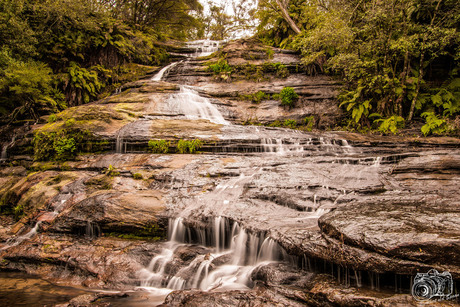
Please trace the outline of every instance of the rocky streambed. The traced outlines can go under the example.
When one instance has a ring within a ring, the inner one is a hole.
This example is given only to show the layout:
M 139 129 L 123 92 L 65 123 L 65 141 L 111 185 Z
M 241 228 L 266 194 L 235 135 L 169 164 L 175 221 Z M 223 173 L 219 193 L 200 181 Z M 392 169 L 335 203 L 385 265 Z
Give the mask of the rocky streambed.
M 1 271 L 33 274 L 53 283 L 80 288 L 70 293 L 68 305 L 101 304 L 144 306 L 155 303 L 167 306 L 260 306 L 275 305 L 368 306 L 418 305 L 410 293 L 414 275 L 434 270 L 451 272 L 455 292 L 460 278 L 460 197 L 460 140 L 453 138 L 432 138 L 362 135 L 344 132 L 305 131 L 314 128 L 333 127 L 341 117 L 335 99 L 338 83 L 324 76 L 310 77 L 299 67 L 296 55 L 275 50 L 271 59 L 262 47 L 243 41 L 224 46 L 228 63 L 240 69 L 225 81 L 205 68 L 214 57 L 185 60 L 162 71 L 162 76 L 125 85 L 118 94 L 92 104 L 73 108 L 57 115 L 57 121 L 34 127 L 35 132 L 52 132 L 69 126 L 91 132 L 84 147 L 93 152 L 78 156 L 74 162 L 35 162 L 25 153 L 31 133 L 8 143 L 9 160 L 3 163 L 0 175 L 1 208 L 11 208 L 9 215 L 1 215 Z M 296 108 L 287 109 L 271 96 L 285 86 L 293 86 L 301 96 Z M 180 154 L 179 141 L 201 139 L 200 154 Z M 267 125 L 288 120 L 299 123 L 307 117 L 314 121 L 302 131 Z M 168 154 L 149 153 L 149 140 L 168 141 Z M 268 95 L 256 104 L 247 97 L 260 91 Z M 429 303 L 440 305 L 456 305 L 458 301 L 452 299 Z M 283 65 L 289 75 L 280 75 L 273 64 Z M 244 72 L 254 75 L 256 79 L 245 76 Z

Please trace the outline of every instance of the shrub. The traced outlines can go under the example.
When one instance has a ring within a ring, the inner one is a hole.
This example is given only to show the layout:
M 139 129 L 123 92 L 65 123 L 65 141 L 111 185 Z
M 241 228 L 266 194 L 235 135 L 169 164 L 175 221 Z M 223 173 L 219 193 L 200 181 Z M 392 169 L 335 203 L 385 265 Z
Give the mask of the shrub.
M 309 117 L 305 117 L 305 119 L 303 121 L 305 126 L 305 130 L 308 131 L 312 131 L 315 121 L 315 120 L 314 116 L 307 116 Z
M 115 167 L 114 167 L 110 164 L 108 168 L 105 173 L 107 173 L 105 174 L 111 177 L 118 176 L 120 174 L 116 169 Z
M 434 112 L 426 112 L 421 115 L 425 118 L 426 122 L 427 123 L 423 126 L 422 126 L 421 130 L 425 137 L 426 136 L 432 134 L 442 134 L 448 132 L 450 129 L 450 127 L 445 119 L 441 118 L 438 118 Z
M 399 128 L 403 128 L 404 126 L 404 120 L 402 117 L 394 115 L 386 119 L 378 119 L 373 122 L 377 123 L 381 123 L 378 129 L 379 132 L 386 133 L 389 131 L 394 134 L 398 134 Z
M 165 154 L 169 152 L 170 142 L 165 140 L 150 140 L 148 143 L 149 152 L 150 151 L 153 153 L 161 154 Z
M 244 95 L 240 95 L 239 98 L 242 100 L 248 100 L 254 103 L 258 104 L 262 101 L 268 99 L 270 99 L 270 94 L 267 94 L 262 91 L 258 91 L 258 92 L 251 94 Z
M 230 76 L 233 70 L 233 69 L 228 63 L 225 59 L 221 58 L 216 63 L 208 65 L 208 71 L 212 71 L 215 75 L 217 75 L 219 79 L 223 80 L 227 80 Z
M 142 180 L 143 178 L 142 174 L 138 173 L 134 173 L 133 176 L 134 179 L 137 180 Z
M 293 107 L 295 103 L 299 97 L 298 95 L 293 88 L 289 87 L 284 87 L 281 91 L 279 95 L 281 102 L 282 105 L 284 106 L 288 106 L 289 108 Z
M 196 153 L 198 149 L 199 149 L 203 146 L 203 142 L 201 140 L 197 139 L 191 141 L 185 140 L 180 140 L 177 145 L 177 149 L 179 153 L 183 154 L 188 153 L 192 154 Z
M 297 127 L 297 121 L 292 119 L 286 119 L 283 124 L 284 127 L 294 129 Z
M 58 132 L 40 132 L 36 133 L 33 140 L 34 150 L 34 160 L 39 161 L 49 160 L 64 161 L 73 159 L 76 155 L 76 142 L 74 138 L 67 135 L 65 131 L 60 131 Z

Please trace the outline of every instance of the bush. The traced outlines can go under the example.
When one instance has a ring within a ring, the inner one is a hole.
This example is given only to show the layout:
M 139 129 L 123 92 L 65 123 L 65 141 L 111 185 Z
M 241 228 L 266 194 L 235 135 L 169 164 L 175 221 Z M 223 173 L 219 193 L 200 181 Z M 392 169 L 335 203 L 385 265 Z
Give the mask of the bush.
M 148 143 L 148 147 L 150 152 L 160 154 L 165 154 L 169 152 L 170 142 L 165 140 L 150 140 Z
M 394 115 L 386 119 L 380 119 L 373 121 L 376 123 L 381 123 L 378 129 L 379 132 L 386 133 L 389 131 L 394 134 L 398 134 L 399 128 L 403 128 L 404 126 L 404 120 L 403 118 L 399 116 Z
M 447 132 L 451 130 L 446 120 L 442 118 L 438 118 L 436 114 L 433 112 L 426 112 L 421 115 L 425 118 L 426 122 L 427 123 L 423 126 L 422 126 L 421 130 L 425 137 L 426 136 L 432 134 L 442 134 Z
M 112 177 L 120 175 L 120 174 L 116 169 L 115 167 L 114 167 L 110 164 L 108 168 L 105 173 L 109 176 Z
M 208 65 L 208 71 L 212 71 L 215 75 L 217 75 L 219 79 L 223 80 L 227 80 L 230 76 L 233 70 L 233 69 L 228 63 L 225 59 L 221 58 L 216 63 Z
M 191 141 L 185 140 L 180 140 L 177 145 L 177 149 L 179 153 L 183 154 L 188 153 L 192 154 L 196 153 L 198 149 L 199 149 L 203 146 L 203 142 L 201 140 L 197 139 Z
M 67 136 L 65 131 L 61 131 L 57 132 L 40 132 L 36 133 L 33 140 L 34 150 L 34 160 L 39 161 L 53 160 L 60 161 L 64 161 L 73 159 L 76 155 L 76 143 L 74 138 Z
M 284 127 L 294 129 L 297 127 L 297 121 L 292 119 L 286 119 L 283 124 Z
M 279 95 L 279 97 L 283 106 L 287 106 L 290 108 L 292 108 L 299 97 L 298 95 L 293 88 L 289 87 L 284 87 L 281 91 Z
M 133 176 L 134 179 L 137 180 L 142 180 L 143 178 L 142 174 L 138 173 L 134 173 Z
M 315 120 L 314 116 L 307 116 L 309 117 L 305 117 L 305 119 L 303 121 L 305 128 L 306 131 L 312 131 L 313 129 L 314 123 L 315 125 Z

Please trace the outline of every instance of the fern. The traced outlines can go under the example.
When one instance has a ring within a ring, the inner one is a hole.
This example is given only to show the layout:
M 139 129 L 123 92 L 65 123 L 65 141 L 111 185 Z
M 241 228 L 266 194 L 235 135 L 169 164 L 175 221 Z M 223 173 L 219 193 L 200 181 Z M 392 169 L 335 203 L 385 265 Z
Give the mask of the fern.
M 438 118 L 436 114 L 433 112 L 426 112 L 421 115 L 426 119 L 426 123 L 421 129 L 422 133 L 426 136 L 433 134 L 441 134 L 449 131 L 450 127 L 445 119 L 441 118 Z

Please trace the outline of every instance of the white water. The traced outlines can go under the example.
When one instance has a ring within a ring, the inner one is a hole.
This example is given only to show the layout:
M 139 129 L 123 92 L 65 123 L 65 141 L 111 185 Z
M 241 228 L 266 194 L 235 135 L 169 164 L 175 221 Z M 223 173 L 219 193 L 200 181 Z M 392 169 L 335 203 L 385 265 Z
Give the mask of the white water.
M 187 47 L 191 48 L 195 48 L 195 52 L 192 57 L 201 57 L 210 55 L 215 52 L 219 49 L 221 43 L 220 41 L 204 40 L 196 40 L 198 41 L 187 42 Z
M 199 95 L 196 91 L 189 87 L 185 86 L 181 86 L 179 92 L 171 95 L 166 102 L 166 108 L 168 113 L 173 114 L 179 114 L 184 115 L 186 119 L 196 120 L 201 119 L 205 119 L 217 124 L 230 125 L 223 117 L 219 110 L 206 98 Z
M 6 160 L 8 157 L 7 151 L 9 147 L 13 145 L 16 139 L 16 135 L 15 137 L 14 135 L 11 141 L 11 142 L 3 146 L 1 152 L 0 160 Z
M 217 289 L 247 289 L 251 283 L 250 275 L 255 268 L 282 259 L 283 251 L 275 241 L 268 237 L 252 234 L 235 222 L 231 229 L 228 219 L 221 217 L 216 217 L 213 222 L 211 230 L 195 229 L 200 245 L 211 245 L 211 252 L 206 254 L 199 254 L 187 265 L 178 270 L 174 268 L 175 264 L 175 254 L 178 249 L 193 246 L 186 243 L 190 235 L 191 230 L 185 226 L 181 218 L 170 220 L 169 227 L 169 241 L 165 243 L 161 252 L 153 258 L 148 266 L 139 272 L 142 288 L 150 290 L 156 293 L 168 293 L 173 290 L 188 289 L 198 289 L 206 291 Z M 214 262 L 219 259 L 220 265 Z
M 17 237 L 13 237 L 7 240 L 6 245 L 0 249 L 1 250 L 5 250 L 7 249 L 18 245 L 24 241 L 31 238 L 36 234 L 41 223 L 39 220 L 31 230 L 24 235 Z
M 181 62 L 175 62 L 168 65 L 163 68 L 156 74 L 150 79 L 153 81 L 161 81 L 163 78 L 166 72 L 169 72 L 169 70 Z

